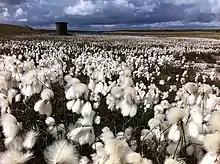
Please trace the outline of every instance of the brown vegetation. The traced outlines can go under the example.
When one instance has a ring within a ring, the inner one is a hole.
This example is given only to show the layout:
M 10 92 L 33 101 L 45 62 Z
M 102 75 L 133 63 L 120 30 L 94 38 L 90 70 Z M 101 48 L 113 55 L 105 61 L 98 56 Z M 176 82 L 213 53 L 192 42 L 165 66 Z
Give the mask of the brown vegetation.
M 115 35 L 137 35 L 146 36 L 144 35 L 167 37 L 199 37 L 212 38 L 219 39 L 220 37 L 220 30 L 216 29 L 199 30 L 199 29 L 174 30 L 164 29 L 150 29 L 148 30 L 127 30 L 107 31 L 93 31 L 73 30 L 69 30 L 70 33 L 95 34 Z M 0 22 L 0 36 L 8 36 L 23 35 L 28 34 L 28 35 L 32 34 L 36 35 L 37 34 L 52 34 L 56 32 L 56 30 L 44 29 L 34 29 L 28 26 L 23 26 L 7 24 L 1 24 Z
M 11 24 L 0 24 L 0 36 L 10 36 L 14 35 L 29 34 L 35 34 L 39 33 L 39 32 L 27 26 L 9 25 Z
M 184 30 L 170 30 L 164 29 L 166 30 L 160 29 L 156 30 L 123 30 L 113 31 L 105 32 L 105 34 L 117 34 L 124 35 L 122 34 L 129 35 L 146 35 L 161 36 L 182 37 L 198 37 L 215 38 L 220 38 L 220 30 L 215 29 L 199 30 L 190 29 Z

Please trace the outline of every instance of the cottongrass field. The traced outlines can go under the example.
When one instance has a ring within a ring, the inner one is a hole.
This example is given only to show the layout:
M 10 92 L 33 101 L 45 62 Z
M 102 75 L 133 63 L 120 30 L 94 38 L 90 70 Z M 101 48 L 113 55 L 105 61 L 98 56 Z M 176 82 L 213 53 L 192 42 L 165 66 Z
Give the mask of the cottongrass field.
M 66 37 L 48 36 L 2 38 L 0 42 L 0 93 L 1 124 L 0 135 L 0 164 L 126 164 L 220 164 L 220 95 L 219 70 L 220 40 L 200 38 L 186 38 L 119 36 L 103 36 L 99 35 L 83 36 Z

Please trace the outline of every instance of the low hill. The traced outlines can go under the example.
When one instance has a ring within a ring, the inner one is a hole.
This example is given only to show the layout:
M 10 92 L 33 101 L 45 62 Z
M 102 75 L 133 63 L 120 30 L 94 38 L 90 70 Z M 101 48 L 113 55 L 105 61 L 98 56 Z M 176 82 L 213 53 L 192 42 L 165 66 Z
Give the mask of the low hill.
M 14 35 L 29 34 L 36 34 L 40 32 L 38 31 L 37 31 L 28 26 L 10 25 L 12 24 L 0 24 L 0 36 L 7 36 L 7 35 L 9 36 Z

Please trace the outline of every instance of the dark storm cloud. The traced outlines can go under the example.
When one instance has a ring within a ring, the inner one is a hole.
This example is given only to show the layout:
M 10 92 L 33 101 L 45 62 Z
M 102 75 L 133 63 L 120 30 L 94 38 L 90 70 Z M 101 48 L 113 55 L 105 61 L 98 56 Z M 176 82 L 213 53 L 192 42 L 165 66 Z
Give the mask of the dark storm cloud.
M 0 3 L 7 5 L 17 5 L 25 2 L 25 0 L 0 0 Z
M 51 26 L 57 21 L 68 21 L 70 27 L 80 27 L 87 28 L 91 27 L 110 28 L 121 28 L 128 27 L 132 28 L 153 27 L 166 25 L 167 26 L 170 21 L 170 26 L 176 25 L 181 27 L 185 24 L 191 27 L 194 24 L 203 26 L 209 22 L 214 26 L 214 22 L 218 22 L 220 13 L 220 2 L 211 0 L 61 0 L 25 0 L 0 0 L 0 4 L 7 4 L 1 9 L 6 8 L 10 16 L 7 17 L 8 21 L 16 23 L 24 23 L 33 26 Z M 0 17 L 0 21 L 4 18 Z

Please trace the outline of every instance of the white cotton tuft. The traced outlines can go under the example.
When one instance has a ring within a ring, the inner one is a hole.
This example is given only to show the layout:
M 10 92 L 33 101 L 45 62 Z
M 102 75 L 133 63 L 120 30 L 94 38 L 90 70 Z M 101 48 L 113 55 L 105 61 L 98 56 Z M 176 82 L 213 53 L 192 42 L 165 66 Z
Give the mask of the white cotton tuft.
M 160 80 L 159 83 L 161 85 L 165 85 L 165 81 L 164 80 Z
M 159 104 L 154 106 L 154 111 L 156 112 L 163 113 L 164 112 L 164 108 L 163 105 Z
M 199 128 L 197 124 L 192 121 L 188 124 L 188 132 L 189 136 L 196 138 L 198 137 L 199 133 Z
M 193 122 L 197 124 L 198 126 L 202 126 L 203 119 L 203 115 L 201 111 L 202 111 L 201 108 L 200 108 L 197 106 L 196 106 L 192 108 L 194 110 L 191 110 L 191 115 Z
M 179 141 L 180 137 L 180 132 L 179 127 L 175 124 L 173 125 L 172 125 L 168 134 L 168 139 L 175 142 Z
M 40 113 L 42 115 L 46 114 L 48 117 L 52 114 L 52 106 L 50 102 L 51 101 L 45 100 L 39 100 L 39 101 L 35 103 L 34 108 L 35 111 Z
M 217 102 L 217 98 L 216 95 L 210 94 L 207 100 L 206 101 L 206 107 L 205 105 L 206 110 L 213 111 L 215 108 Z
M 94 134 L 94 130 L 93 127 L 79 127 L 71 130 L 70 131 L 67 136 L 69 139 L 75 142 L 80 143 L 80 145 L 86 144 L 87 143 L 91 144 L 93 143 L 95 138 Z
M 0 71 L 0 76 L 2 79 L 9 80 L 11 79 L 12 73 L 9 71 Z
M 73 77 L 69 74 L 68 74 L 64 76 L 64 80 L 67 82 Z
M 5 94 L 1 93 L 0 94 L 0 99 L 7 99 L 7 96 Z
M 195 93 L 198 89 L 198 86 L 195 84 L 197 83 L 189 82 L 184 85 L 184 89 L 190 94 L 191 94 Z
M 3 126 L 3 131 L 2 131 L 4 135 L 6 137 L 5 139 L 5 143 L 4 141 L 5 145 L 8 145 L 17 135 L 20 129 L 19 128 L 19 124 L 9 124 L 5 126 Z
M 201 95 L 200 94 L 197 98 L 196 103 L 197 105 L 201 105 L 201 104 L 203 101 L 203 96 Z
M 140 164 L 142 160 L 142 158 L 140 154 L 135 152 L 131 152 L 125 155 L 125 162 L 128 163 Z
M 4 114 L 3 116 L 2 114 L 1 121 L 1 125 L 3 126 L 7 124 L 17 124 L 17 121 L 16 117 L 11 114 Z
M 125 129 L 124 134 L 127 139 L 131 139 L 133 131 L 132 127 L 129 127 Z
M 105 151 L 104 146 L 101 142 L 97 142 L 92 144 L 92 148 L 95 150 L 97 155 L 101 157 L 103 157 L 107 155 Z
M 80 81 L 80 80 L 76 78 L 72 78 L 70 75 L 66 75 L 64 78 L 64 79 L 67 83 L 67 86 L 73 85 L 81 82 Z
M 128 104 L 126 100 L 122 100 L 120 105 L 121 109 L 121 114 L 124 116 L 122 117 L 129 116 L 131 108 L 130 104 Z
M 205 93 L 207 95 L 211 94 L 212 93 L 213 93 L 212 87 L 208 84 L 203 84 L 199 87 L 198 92 L 201 93 Z
M 96 116 L 94 119 L 94 123 L 98 125 L 101 123 L 101 117 L 100 116 Z
M 84 135 L 79 138 L 79 144 L 82 145 L 87 144 L 92 145 L 93 142 L 94 144 L 95 138 L 94 129 L 89 130 L 85 135 Z
M 111 89 L 111 94 L 116 98 L 121 98 L 124 94 L 124 89 L 118 86 L 113 86 Z
M 149 125 L 150 129 L 155 129 L 159 124 L 160 126 L 161 122 L 159 119 L 155 118 L 151 118 L 148 122 L 148 127 Z
M 122 86 L 123 88 L 130 87 L 134 85 L 134 83 L 131 77 L 126 77 L 123 79 Z
M 52 117 L 47 117 L 45 121 L 46 125 L 49 126 L 53 126 L 55 123 L 55 119 Z
M 130 113 L 130 117 L 134 117 L 137 113 L 137 105 L 136 104 L 132 104 L 131 107 Z
M 8 94 L 8 100 L 11 105 L 13 99 L 14 99 L 18 92 L 17 90 L 13 89 L 9 89 Z
M 174 107 L 170 109 L 167 114 L 167 120 L 171 123 L 173 124 L 179 122 L 177 121 L 184 119 L 182 118 L 186 117 L 186 111 L 185 113 L 184 109 L 178 107 Z
M 98 108 L 100 104 L 99 102 L 94 102 L 93 105 L 93 109 L 98 109 Z
M 193 94 L 189 95 L 189 97 L 187 99 L 188 104 L 190 105 L 194 105 L 196 103 L 196 99 L 197 99 L 195 95 Z
M 104 127 L 102 130 L 103 133 L 101 134 L 100 139 L 104 142 L 105 142 L 114 138 L 114 134 L 112 132 L 108 127 Z
M 83 126 L 92 126 L 93 124 L 93 119 L 95 115 L 95 113 L 96 112 L 92 111 L 90 116 L 88 117 L 79 118 L 77 122 Z
M 154 163 L 150 160 L 146 158 L 144 158 L 143 157 L 142 162 L 141 164 L 152 164 Z
M 123 159 L 121 159 L 116 156 L 111 156 L 106 160 L 108 161 L 103 161 L 105 162 L 100 164 L 123 164 L 125 163 L 121 160 Z
M 219 157 L 215 154 L 214 154 L 207 152 L 209 153 L 206 153 L 202 160 L 201 160 L 199 164 L 216 164 L 214 163 L 218 164 L 216 162 L 216 159 Z
M 54 93 L 51 89 L 45 88 L 47 89 L 43 89 L 41 93 L 41 99 L 46 100 L 46 99 L 49 100 L 53 98 L 54 97 Z
M 72 110 L 72 108 L 75 102 L 75 100 L 70 100 L 72 101 L 68 101 L 66 105 L 68 110 Z
M 105 148 L 106 152 L 108 155 L 116 157 L 121 158 L 123 157 L 126 151 L 126 147 L 127 145 L 125 141 L 114 139 L 110 140 L 108 140 L 105 144 Z
M 79 162 L 79 164 L 88 164 L 90 162 L 88 158 L 85 156 L 81 157 L 81 158 Z
M 21 136 L 18 135 L 16 136 L 11 140 L 11 138 L 6 138 L 4 141 L 5 145 L 8 149 L 12 148 L 17 151 L 22 151 L 23 149 L 23 148 L 22 144 L 24 140 Z
M 88 97 L 89 90 L 87 85 L 86 85 L 82 83 L 76 83 L 78 84 L 73 84 L 75 85 L 71 86 L 69 90 L 71 89 L 72 95 L 71 94 L 69 98 L 72 99 L 77 99 L 83 96 L 84 96 L 85 99 L 89 98 Z
M 118 132 L 116 135 L 116 139 L 121 140 L 125 139 L 124 132 Z
M 92 149 L 96 150 L 104 148 L 104 146 L 102 142 L 96 142 L 92 144 Z
M 10 86 L 9 81 L 8 81 L 3 77 L 0 76 L 0 89 L 7 89 L 11 87 L 13 86 Z
M 66 90 L 65 96 L 67 100 L 76 99 L 76 92 L 75 94 L 74 89 L 72 85 L 67 91 Z
M 199 134 L 197 138 L 198 141 L 202 143 L 204 142 L 205 135 L 203 134 Z
M 33 87 L 32 89 L 31 85 L 24 85 L 22 89 L 21 88 L 21 93 L 26 96 L 29 97 L 33 95 L 34 94 Z
M 36 132 L 32 130 L 27 133 L 23 143 L 23 147 L 27 149 L 32 149 L 36 142 L 38 134 L 38 132 Z
M 82 108 L 81 113 L 83 117 L 90 117 L 92 113 L 92 106 L 90 102 L 88 101 L 87 101 Z
M 58 136 L 58 139 L 61 134 L 63 136 L 66 131 L 65 132 L 65 128 L 64 124 L 59 124 L 55 126 L 48 126 L 47 130 L 52 136 L 53 134 L 53 137 L 57 138 Z M 58 135 L 59 133 L 59 137 Z
M 39 112 L 40 109 L 43 108 L 44 102 L 44 100 L 39 100 L 39 101 L 35 103 L 34 108 L 35 111 L 38 112 Z
M 123 102 L 122 100 L 120 105 L 121 109 L 121 113 L 124 117 L 127 116 L 134 117 L 137 113 L 137 105 L 135 104 L 129 104 L 124 98 Z
M 90 79 L 90 81 L 88 85 L 88 88 L 92 91 L 94 91 L 96 86 L 96 84 L 95 80 Z
M 12 142 L 14 140 L 15 136 L 14 137 L 7 137 L 4 139 L 4 144 L 5 144 L 5 146 L 7 146 L 10 145 Z M 4 133 L 4 132 L 3 132 Z M 4 134 L 5 135 L 5 134 Z
M 79 99 L 78 98 L 72 107 L 72 112 L 75 113 L 79 114 L 81 112 L 83 103 L 81 103 L 83 102 Z M 69 103 L 68 105 L 70 105 Z
M 1 113 L 2 115 L 7 113 L 11 113 L 10 104 L 9 106 L 9 102 L 6 98 L 2 98 L 0 99 L 0 103 Z
M 33 159 L 33 153 L 29 152 L 23 153 L 12 148 L 9 149 L 5 152 L 0 154 L 0 164 L 22 164 L 28 162 L 32 157 Z
M 218 154 L 220 151 L 220 132 L 216 132 L 211 134 L 206 134 L 204 138 L 204 146 L 207 151 L 214 154 Z
M 220 112 L 218 111 L 216 111 L 212 113 L 211 120 L 211 125 L 213 129 L 213 130 L 217 130 L 220 131 Z
M 102 93 L 102 92 L 104 88 L 104 86 L 102 82 L 98 82 L 100 83 L 96 84 L 94 91 L 96 94 L 101 93 Z
M 17 94 L 15 97 L 15 102 L 20 102 L 21 100 L 21 94 Z
M 3 131 L 2 131 L 5 137 L 6 137 L 5 141 L 5 145 L 7 145 L 15 138 L 19 131 L 19 124 L 14 116 L 10 114 L 4 114 L 3 116 L 2 114 L 1 122 L 2 128 L 3 126 Z
M 74 146 L 66 142 L 68 141 L 65 140 L 59 140 L 61 141 L 54 142 L 51 146 L 47 147 L 45 151 L 44 150 L 44 155 L 45 159 L 47 162 L 49 164 L 65 163 L 72 164 L 78 164 L 79 162 L 77 151 L 75 150 Z
M 169 157 L 165 159 L 164 164 L 185 164 L 185 162 L 183 161 L 176 161 L 178 160 L 171 158 L 173 157 Z

